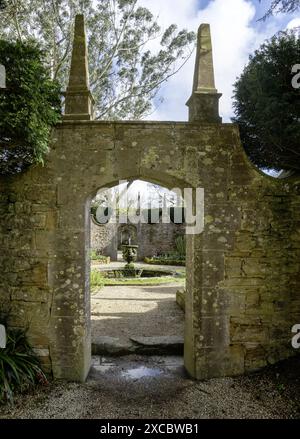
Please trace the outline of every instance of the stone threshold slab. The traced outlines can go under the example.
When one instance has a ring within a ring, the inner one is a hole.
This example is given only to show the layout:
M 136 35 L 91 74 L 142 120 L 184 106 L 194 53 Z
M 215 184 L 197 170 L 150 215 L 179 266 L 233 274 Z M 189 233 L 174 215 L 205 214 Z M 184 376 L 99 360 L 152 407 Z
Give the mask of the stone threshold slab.
M 184 341 L 183 337 L 173 336 L 142 337 L 137 336 L 131 338 L 125 342 L 115 337 L 104 336 L 102 337 L 98 337 L 92 344 L 92 355 L 100 355 L 123 356 L 132 354 L 151 355 L 183 355 Z

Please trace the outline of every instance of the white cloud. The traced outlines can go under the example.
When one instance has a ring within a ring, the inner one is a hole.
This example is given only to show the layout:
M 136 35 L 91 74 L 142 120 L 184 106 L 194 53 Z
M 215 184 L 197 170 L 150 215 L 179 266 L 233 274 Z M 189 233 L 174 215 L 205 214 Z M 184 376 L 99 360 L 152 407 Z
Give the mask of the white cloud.
M 195 0 L 140 0 L 140 4 L 150 9 L 154 15 L 158 15 L 158 21 L 164 29 L 173 22 L 180 28 L 185 28 L 196 31 L 201 23 L 210 23 L 212 34 L 216 82 L 216 86 L 223 95 L 220 102 L 220 112 L 224 121 L 229 121 L 232 114 L 232 85 L 237 77 L 241 72 L 248 59 L 249 54 L 262 43 L 262 41 L 274 34 L 278 29 L 278 19 L 274 18 L 259 26 L 253 20 L 255 13 L 255 8 L 251 0 L 212 0 L 205 9 L 200 9 L 199 1 Z M 191 93 L 194 68 L 194 55 L 180 72 L 165 84 L 161 92 L 164 101 L 149 118 L 158 120 L 187 120 L 187 108 L 185 104 Z
M 295 18 L 290 21 L 287 26 L 287 29 L 291 29 L 300 27 L 300 17 L 296 18 Z

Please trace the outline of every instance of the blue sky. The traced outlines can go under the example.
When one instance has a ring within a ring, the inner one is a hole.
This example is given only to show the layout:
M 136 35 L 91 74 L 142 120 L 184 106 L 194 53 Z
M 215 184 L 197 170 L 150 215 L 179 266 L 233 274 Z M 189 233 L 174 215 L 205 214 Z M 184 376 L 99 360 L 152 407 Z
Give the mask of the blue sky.
M 239 76 L 247 62 L 250 54 L 266 40 L 279 31 L 284 29 L 292 24 L 300 26 L 300 12 L 292 15 L 277 15 L 264 22 L 257 21 L 265 12 L 270 4 L 271 0 L 262 0 L 261 4 L 258 0 L 140 0 L 141 4 L 149 8 L 158 18 L 159 23 L 163 29 L 173 23 L 177 24 L 179 28 L 185 28 L 196 31 L 199 25 L 204 22 L 210 23 L 212 34 L 216 83 L 217 88 L 223 95 L 220 102 L 220 111 L 224 121 L 230 121 L 232 114 L 232 86 L 235 80 Z M 184 105 L 191 93 L 194 65 L 194 55 L 178 74 L 168 81 L 162 88 L 160 94 L 165 101 L 159 105 L 148 118 L 154 120 L 187 120 L 187 109 Z M 153 41 L 151 49 L 155 51 L 160 47 Z M 296 64 L 300 60 L 295 60 Z
M 264 14 L 271 2 L 270 0 L 262 0 L 260 3 L 259 0 L 251 0 L 251 2 L 254 6 L 256 11 L 255 16 L 252 22 L 254 26 L 260 29 L 264 27 L 265 26 L 265 22 L 258 22 L 258 21 Z M 279 16 L 276 17 L 276 21 L 282 26 L 282 28 L 286 27 L 287 25 L 291 20 L 291 18 L 293 18 L 296 16 L 300 17 L 300 13 L 296 14 L 283 14 Z M 271 17 L 267 20 L 270 21 L 274 20 L 274 17 Z M 204 3 L 209 3 L 210 0 L 207 1 L 205 0 Z

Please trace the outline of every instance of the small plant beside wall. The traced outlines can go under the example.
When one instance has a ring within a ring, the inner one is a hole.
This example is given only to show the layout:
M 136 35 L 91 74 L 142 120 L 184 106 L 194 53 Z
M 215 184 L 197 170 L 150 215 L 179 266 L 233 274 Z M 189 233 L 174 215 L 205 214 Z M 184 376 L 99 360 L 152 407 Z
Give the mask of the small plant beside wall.
M 39 384 L 49 384 L 46 377 L 41 369 L 39 361 L 34 354 L 30 345 L 27 339 L 26 332 L 20 329 L 8 329 L 6 331 L 5 344 L 3 343 L 4 348 L 0 348 L 0 404 L 3 404 L 7 402 L 13 403 L 15 394 L 18 392 L 23 392 Z M 4 325 L 1 325 L 3 333 L 3 330 Z
M 96 287 L 101 288 L 104 286 L 105 282 L 105 278 L 101 272 L 101 271 L 94 269 L 92 271 L 91 269 L 90 281 L 91 287 Z
M 91 260 L 99 263 L 100 264 L 109 264 L 110 262 L 110 258 L 109 256 L 105 256 L 99 253 L 95 250 L 91 250 L 90 256 Z
M 158 265 L 181 266 L 186 266 L 186 243 L 185 236 L 179 234 L 175 240 L 175 250 L 172 252 L 166 254 L 162 254 L 154 255 L 150 257 L 146 257 L 144 260 L 145 263 L 154 265 Z
M 186 240 L 184 235 L 179 235 L 175 240 L 175 242 L 176 252 L 179 257 L 179 259 L 184 260 L 185 260 L 186 256 Z

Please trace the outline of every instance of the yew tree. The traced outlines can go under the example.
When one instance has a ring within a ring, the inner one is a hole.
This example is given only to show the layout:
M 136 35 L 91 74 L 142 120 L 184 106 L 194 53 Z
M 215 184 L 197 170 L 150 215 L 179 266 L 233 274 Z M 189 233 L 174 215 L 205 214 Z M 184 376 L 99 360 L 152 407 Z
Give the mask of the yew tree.
M 282 169 L 300 171 L 300 89 L 293 80 L 295 74 L 292 67 L 300 63 L 300 41 L 297 32 L 287 31 L 278 34 L 262 45 L 250 58 L 248 64 L 235 84 L 234 93 L 234 106 L 235 116 L 233 120 L 239 125 L 243 145 L 251 160 L 258 166 L 264 168 Z

